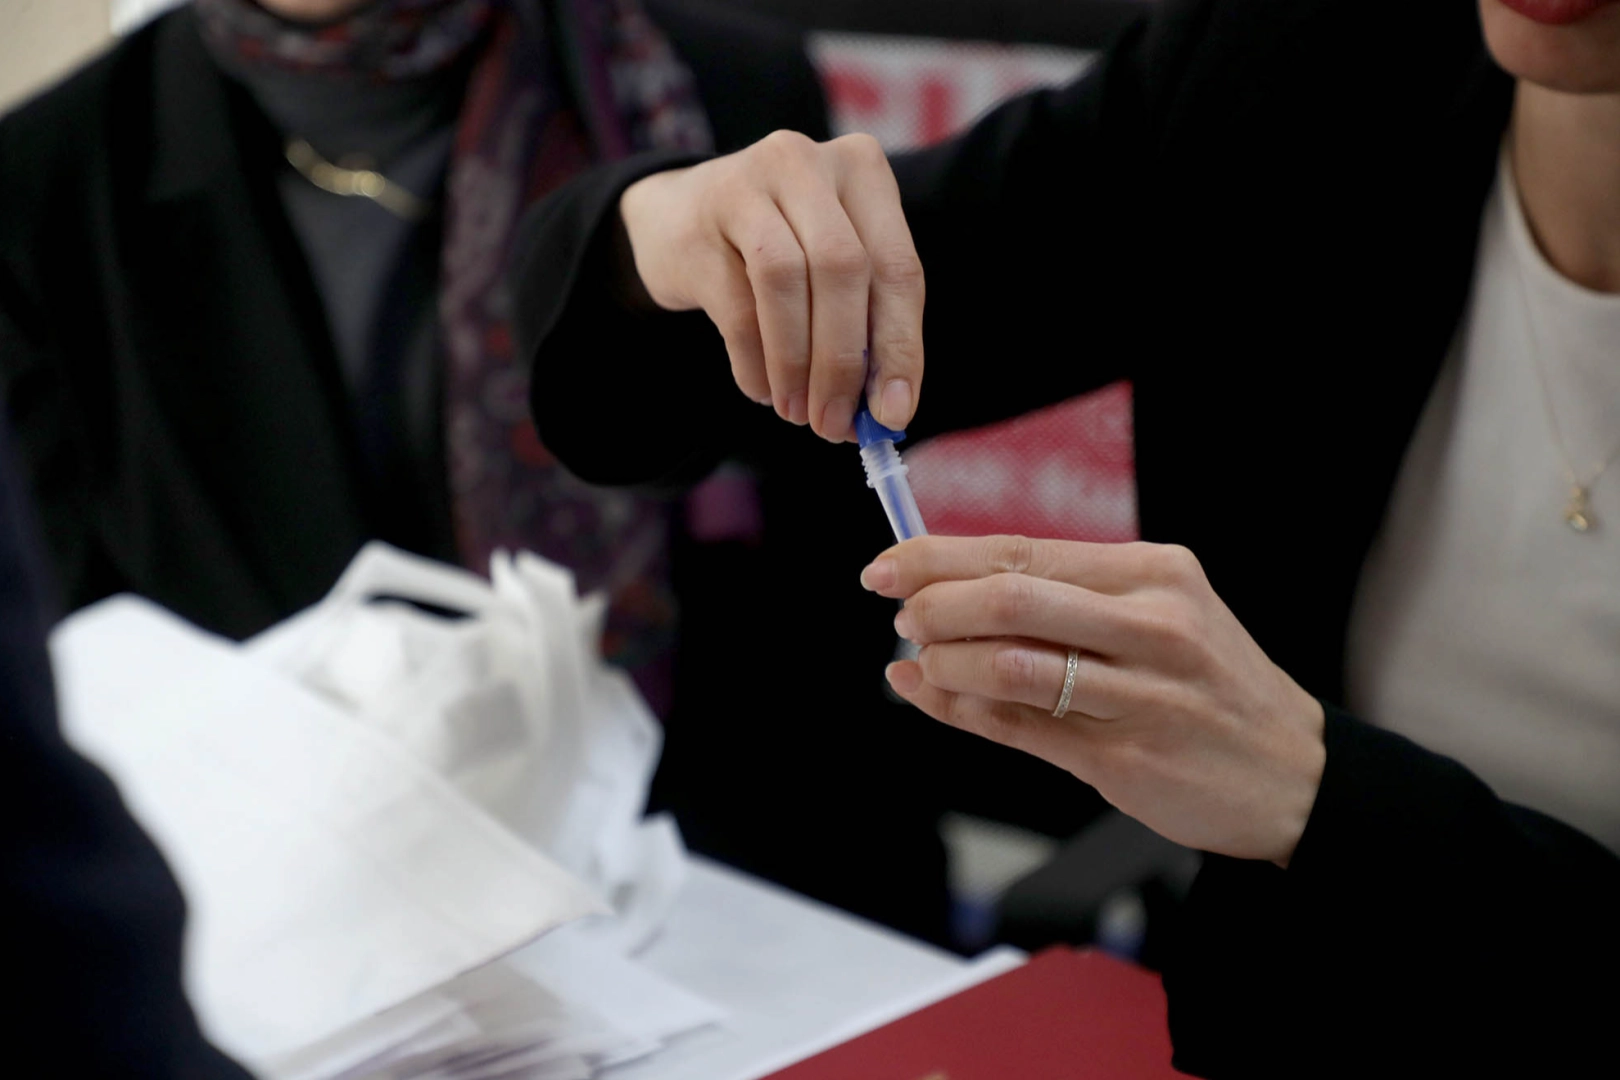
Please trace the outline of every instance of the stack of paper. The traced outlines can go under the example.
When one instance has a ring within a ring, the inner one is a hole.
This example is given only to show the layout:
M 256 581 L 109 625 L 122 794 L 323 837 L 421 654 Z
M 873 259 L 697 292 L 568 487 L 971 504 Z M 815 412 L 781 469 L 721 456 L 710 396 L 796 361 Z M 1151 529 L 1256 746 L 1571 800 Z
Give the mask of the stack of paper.
M 326 600 L 241 647 L 206 634 L 138 598 L 118 597 L 70 617 L 52 638 L 67 737 L 116 777 L 131 809 L 168 855 L 190 903 L 186 964 L 187 989 L 210 1036 L 265 1076 L 301 1080 L 343 1077 L 584 1078 L 718 1017 L 718 1010 L 638 965 L 633 954 L 656 933 L 682 881 L 685 859 L 671 822 L 640 817 L 660 732 L 627 679 L 596 659 L 602 603 L 578 600 L 569 574 L 532 556 L 496 557 L 491 582 L 374 544 L 363 551 Z

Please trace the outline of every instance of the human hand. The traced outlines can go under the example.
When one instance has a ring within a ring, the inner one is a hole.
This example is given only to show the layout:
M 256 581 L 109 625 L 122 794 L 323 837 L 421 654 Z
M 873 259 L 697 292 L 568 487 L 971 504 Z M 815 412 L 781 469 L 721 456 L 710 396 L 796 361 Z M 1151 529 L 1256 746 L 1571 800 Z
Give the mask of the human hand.
M 868 135 L 852 135 L 819 144 L 802 135 L 780 130 L 745 150 L 695 166 L 648 176 L 624 191 L 619 208 L 641 284 L 655 303 L 668 310 L 705 310 L 726 342 L 734 379 L 744 394 L 833 442 L 853 438 L 852 421 L 864 394 L 877 421 L 897 430 L 909 423 L 917 404 L 922 376 L 923 273 L 903 214 L 895 178 L 881 149 Z
M 1098 544 L 1005 537 L 971 538 L 923 537 L 892 547 L 863 571 L 862 584 L 879 594 L 905 601 L 895 629 L 922 648 L 918 660 L 892 663 L 888 680 L 899 694 L 934 718 L 1039 756 L 1094 786 L 1110 803 L 1173 841 L 1198 849 L 1286 866 L 1310 816 L 1325 764 L 1323 707 L 1270 661 L 1212 589 L 1195 557 L 1184 548 L 1149 544 Z M 1080 652 L 1069 712 L 1055 718 L 1070 647 Z

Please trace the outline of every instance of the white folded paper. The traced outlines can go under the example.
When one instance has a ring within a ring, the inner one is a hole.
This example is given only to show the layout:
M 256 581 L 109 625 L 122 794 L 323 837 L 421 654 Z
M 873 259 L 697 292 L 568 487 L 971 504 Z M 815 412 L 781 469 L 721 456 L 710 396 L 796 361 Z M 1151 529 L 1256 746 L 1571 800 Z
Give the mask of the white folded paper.
M 115 776 L 131 809 L 169 857 L 189 901 L 186 986 L 206 1030 L 224 1049 L 277 1080 L 335 1080 L 340 1077 L 583 1078 L 721 1016 L 713 1006 L 639 967 L 630 954 L 657 933 L 685 875 L 685 857 L 672 821 L 641 818 L 661 732 L 627 678 L 596 658 L 603 603 L 577 599 L 571 575 L 530 555 L 496 556 L 490 580 L 371 544 L 323 601 L 242 646 L 203 633 L 141 599 L 118 597 L 71 616 L 52 636 L 65 731 L 72 743 Z
M 377 733 L 354 723 L 324 701 L 144 601 L 125 596 L 68 619 L 53 639 L 65 732 L 79 749 L 114 772 L 128 805 L 170 859 L 190 904 L 187 980 L 205 1027 L 225 1048 L 254 1062 L 274 1058 L 496 958 L 551 928 L 602 907 L 590 890 Z

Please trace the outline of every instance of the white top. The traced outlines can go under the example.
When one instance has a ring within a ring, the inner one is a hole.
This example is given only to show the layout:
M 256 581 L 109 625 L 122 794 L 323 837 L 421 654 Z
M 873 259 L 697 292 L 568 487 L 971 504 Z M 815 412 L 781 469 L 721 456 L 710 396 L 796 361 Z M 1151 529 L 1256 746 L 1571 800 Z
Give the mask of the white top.
M 1399 474 L 1383 530 L 1363 570 L 1349 631 L 1347 669 L 1349 702 L 1358 715 L 1463 762 L 1504 797 L 1559 817 L 1620 852 L 1620 462 L 1603 475 L 1591 491 L 1592 530 L 1578 534 L 1563 521 L 1570 490 L 1537 378 L 1535 349 L 1539 348 L 1553 409 L 1581 479 L 1620 444 L 1620 296 L 1594 293 L 1564 278 L 1542 257 L 1524 218 L 1506 157 L 1485 213 L 1470 305 Z

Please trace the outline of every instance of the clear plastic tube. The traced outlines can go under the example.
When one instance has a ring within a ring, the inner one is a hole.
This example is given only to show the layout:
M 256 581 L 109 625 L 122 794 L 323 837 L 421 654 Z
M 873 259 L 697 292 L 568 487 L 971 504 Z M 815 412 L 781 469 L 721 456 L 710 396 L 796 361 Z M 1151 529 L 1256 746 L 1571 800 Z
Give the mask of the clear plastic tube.
M 874 420 L 864 406 L 856 415 L 855 427 L 868 486 L 877 491 L 896 540 L 903 541 L 928 534 L 907 478 L 908 469 L 896 449 L 896 443 L 906 438 L 904 432 L 886 428 Z M 896 660 L 916 660 L 919 654 L 918 646 L 899 637 L 895 656 Z M 902 700 L 889 688 L 888 693 L 898 701 Z
M 892 441 L 878 438 L 861 447 L 860 452 L 869 487 L 877 491 L 894 534 L 901 541 L 928 534 L 907 478 L 908 469 Z

